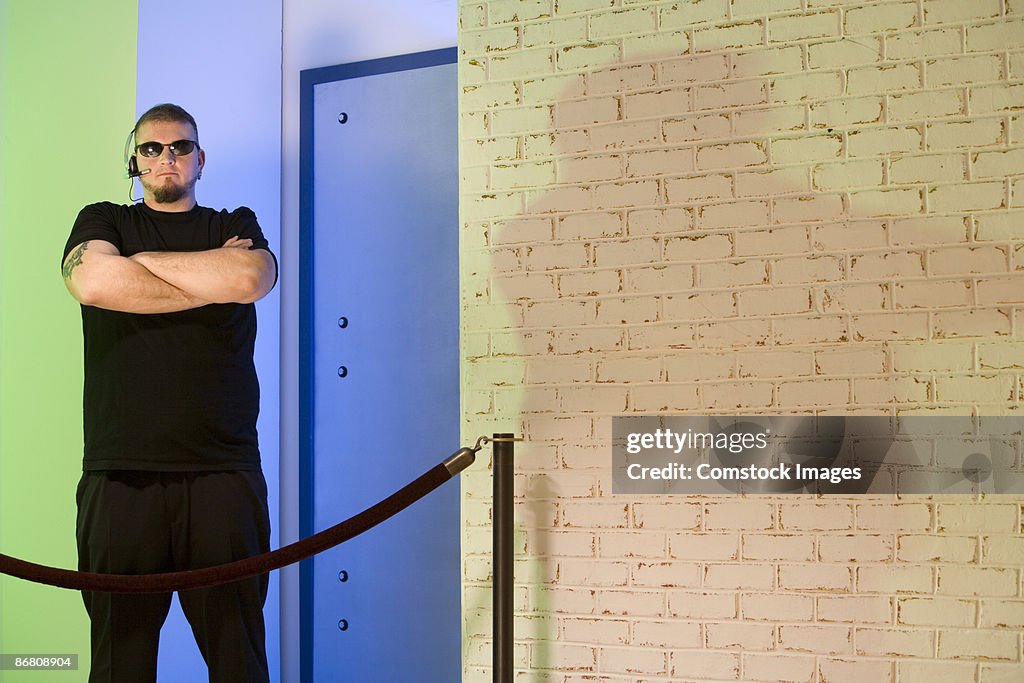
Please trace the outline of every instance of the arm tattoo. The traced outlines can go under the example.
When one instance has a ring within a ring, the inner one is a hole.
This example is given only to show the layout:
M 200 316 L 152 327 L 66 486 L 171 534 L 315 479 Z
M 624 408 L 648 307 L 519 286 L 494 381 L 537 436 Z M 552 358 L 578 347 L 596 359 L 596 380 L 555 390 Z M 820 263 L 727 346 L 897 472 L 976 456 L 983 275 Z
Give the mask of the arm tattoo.
M 88 241 L 86 241 L 79 245 L 68 257 L 62 267 L 62 273 L 65 280 L 70 278 L 74 269 L 75 268 L 82 263 L 82 254 L 87 249 Z

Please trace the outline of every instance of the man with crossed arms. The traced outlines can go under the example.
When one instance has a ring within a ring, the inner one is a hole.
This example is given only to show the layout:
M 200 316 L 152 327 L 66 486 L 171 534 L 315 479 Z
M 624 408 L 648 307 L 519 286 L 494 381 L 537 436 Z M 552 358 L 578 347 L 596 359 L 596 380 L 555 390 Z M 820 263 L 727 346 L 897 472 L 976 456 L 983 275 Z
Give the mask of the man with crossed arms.
M 134 205 L 92 204 L 81 210 L 64 251 L 62 274 L 68 290 L 82 305 L 85 371 L 83 475 L 77 490 L 79 569 L 86 571 L 121 574 L 141 574 L 203 568 L 269 551 L 269 518 L 256 429 L 260 393 L 253 358 L 256 323 L 255 302 L 267 294 L 277 281 L 277 263 L 250 208 L 217 211 L 197 205 L 194 188 L 205 163 L 194 118 L 179 106 L 165 103 L 148 110 L 134 128 L 134 158 L 129 166 L 142 180 L 144 200 Z M 180 592 L 180 602 L 214 682 L 268 681 L 263 614 L 268 582 L 265 575 L 216 587 Z M 92 664 L 89 681 L 155 681 L 159 632 L 170 606 L 171 594 L 82 593 L 91 621 Z

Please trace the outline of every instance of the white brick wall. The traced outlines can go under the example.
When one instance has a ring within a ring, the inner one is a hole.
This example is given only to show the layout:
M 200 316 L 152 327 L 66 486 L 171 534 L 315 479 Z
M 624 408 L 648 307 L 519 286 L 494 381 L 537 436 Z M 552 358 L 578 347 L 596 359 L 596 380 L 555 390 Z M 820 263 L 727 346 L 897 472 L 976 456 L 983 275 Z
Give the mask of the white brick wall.
M 1024 2 L 1015 0 L 460 0 L 463 439 L 511 430 L 529 438 L 517 447 L 516 681 L 549 683 L 688 681 L 938 682 L 1024 681 L 1024 499 L 732 497 L 612 497 L 610 477 L 610 417 L 622 413 L 852 412 L 1018 413 L 1024 384 Z M 490 681 L 490 473 L 479 466 L 463 476 L 464 681 Z

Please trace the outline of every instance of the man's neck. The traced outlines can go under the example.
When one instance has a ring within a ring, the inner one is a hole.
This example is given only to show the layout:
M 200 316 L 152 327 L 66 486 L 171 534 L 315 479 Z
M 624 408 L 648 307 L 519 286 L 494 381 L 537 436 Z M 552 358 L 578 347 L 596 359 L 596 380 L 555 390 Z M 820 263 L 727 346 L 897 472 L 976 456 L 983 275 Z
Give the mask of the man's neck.
M 151 196 L 144 196 L 144 202 L 146 206 L 155 211 L 172 213 L 187 212 L 193 209 L 197 203 L 194 196 L 186 196 L 174 202 L 164 203 L 156 202 Z

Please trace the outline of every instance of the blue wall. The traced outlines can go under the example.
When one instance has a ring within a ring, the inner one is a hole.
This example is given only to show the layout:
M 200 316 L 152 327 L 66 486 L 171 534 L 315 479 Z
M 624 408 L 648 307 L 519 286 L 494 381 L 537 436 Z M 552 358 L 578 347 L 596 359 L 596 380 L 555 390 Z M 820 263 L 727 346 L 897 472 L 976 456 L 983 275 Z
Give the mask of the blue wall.
M 246 205 L 254 210 L 273 250 L 280 256 L 281 124 L 281 0 L 199 2 L 187 0 L 172 3 L 139 0 L 137 76 L 137 107 L 139 115 L 155 103 L 170 101 L 185 107 L 197 120 L 206 157 L 204 173 L 197 186 L 198 203 L 218 209 Z M 261 388 L 260 440 L 264 471 L 270 496 L 273 547 L 278 547 L 280 378 L 279 287 L 258 304 L 259 331 L 255 353 Z M 206 680 L 206 670 L 176 600 L 160 643 L 160 680 Z M 274 681 L 280 669 L 279 584 L 272 576 L 266 610 L 268 659 Z M 135 121 L 124 121 L 126 135 Z
M 299 72 L 304 69 L 447 47 L 457 43 L 456 0 L 287 0 L 276 0 L 162 3 L 155 0 L 139 0 L 137 103 L 140 112 L 159 101 L 176 101 L 196 115 L 208 163 L 197 191 L 200 203 L 216 206 L 248 205 L 255 210 L 281 264 L 281 278 L 275 291 L 259 304 L 260 333 L 256 350 L 262 391 L 261 444 L 271 500 L 274 548 L 298 539 L 298 224 Z M 266 614 L 270 631 L 267 646 L 275 681 L 280 660 L 280 681 L 299 680 L 298 570 L 289 566 L 273 576 Z M 163 647 L 164 661 L 180 658 L 168 680 L 188 680 L 199 655 L 181 616 L 174 612 L 174 644 Z M 180 34 L 171 29 L 184 21 L 188 29 Z M 125 135 L 133 122 L 125 122 Z

